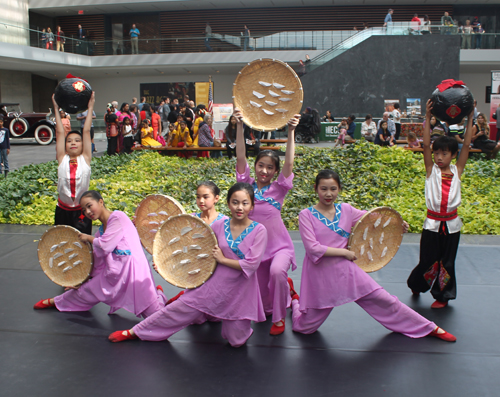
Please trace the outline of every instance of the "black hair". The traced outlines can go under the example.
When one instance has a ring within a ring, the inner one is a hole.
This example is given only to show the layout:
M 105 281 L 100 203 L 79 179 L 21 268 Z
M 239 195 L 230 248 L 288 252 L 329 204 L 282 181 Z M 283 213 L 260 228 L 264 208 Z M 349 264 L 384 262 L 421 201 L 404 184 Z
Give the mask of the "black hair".
M 279 175 L 280 169 L 280 159 L 278 154 L 274 151 L 269 150 L 265 150 L 260 152 L 257 156 L 255 160 L 255 166 L 261 158 L 266 156 L 271 157 L 274 163 L 277 172 Z
M 67 143 L 67 140 L 70 135 L 75 134 L 77 134 L 83 141 L 83 137 L 81 132 L 76 130 L 72 130 L 70 131 L 69 131 L 65 138 L 65 143 Z
M 365 120 L 372 119 L 372 115 L 370 114 L 369 114 L 365 116 Z
M 395 109 L 399 109 L 400 108 L 400 104 L 397 102 L 395 103 L 393 104 L 395 105 L 393 105 Z
M 234 193 L 240 191 L 244 191 L 249 195 L 251 202 L 252 206 L 254 206 L 254 192 L 253 188 L 250 184 L 241 182 L 239 182 L 235 184 L 228 190 L 227 198 L 227 202 L 229 205 L 231 197 Z
M 124 125 L 126 120 L 127 120 L 131 121 L 130 117 L 124 117 L 122 121 L 123 123 Z
M 317 175 L 315 181 L 316 190 L 319 184 L 322 179 L 334 179 L 337 183 L 338 185 L 341 190 L 342 186 L 338 173 L 334 171 L 329 169 L 324 169 L 326 170 L 321 170 Z
M 125 107 L 129 104 L 125 102 L 123 103 L 122 104 L 120 108 L 120 112 L 123 112 Z
M 220 195 L 220 190 L 219 188 L 214 182 L 210 181 L 206 180 L 208 181 L 203 181 L 198 184 L 197 189 L 203 186 L 209 188 L 212 192 L 214 196 L 216 196 Z
M 89 198 L 93 199 L 98 202 L 101 200 L 103 200 L 104 202 L 102 195 L 97 191 L 93 190 L 89 190 L 85 192 L 84 192 L 80 198 L 80 203 L 82 199 L 86 197 L 91 197 Z
M 352 114 L 348 117 L 353 123 L 354 121 L 356 118 L 357 117 L 353 114 Z
M 433 143 L 432 147 L 433 151 L 441 150 L 444 151 L 450 151 L 452 155 L 456 154 L 458 151 L 458 144 L 457 140 L 453 137 L 449 136 L 440 136 L 440 137 L 436 139 Z

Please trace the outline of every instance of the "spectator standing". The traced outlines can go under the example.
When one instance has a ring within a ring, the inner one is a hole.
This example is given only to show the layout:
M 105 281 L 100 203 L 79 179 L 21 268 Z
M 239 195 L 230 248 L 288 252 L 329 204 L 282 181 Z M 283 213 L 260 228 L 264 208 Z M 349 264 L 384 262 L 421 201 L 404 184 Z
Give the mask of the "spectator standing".
M 248 29 L 247 25 L 244 25 L 244 35 L 243 33 L 244 39 L 244 47 L 243 51 L 247 51 L 247 48 L 251 49 L 250 44 L 249 46 L 250 37 L 251 33 L 249 27 Z
M 477 118 L 479 113 L 477 107 L 477 100 L 474 100 L 474 123 Z
M 132 116 L 131 121 L 132 127 L 135 132 L 136 132 L 138 127 L 140 124 L 140 114 L 138 110 L 137 104 L 133 104 L 131 105 L 130 106 L 130 112 Z
M 214 141 L 213 137 L 212 122 L 213 121 L 212 117 L 208 112 L 204 116 L 204 121 L 200 124 L 198 132 L 198 141 L 199 147 L 212 147 Z M 197 157 L 204 157 L 209 158 L 210 156 L 208 151 L 198 151 Z
M 306 68 L 304 62 L 301 60 L 299 60 L 299 66 L 297 70 L 297 73 L 298 77 L 301 77 L 306 74 Z
M 441 18 L 441 25 L 443 25 L 443 27 L 441 30 L 441 34 L 447 34 L 447 35 L 451 34 L 451 27 L 455 26 L 454 25 L 454 22 L 452 18 L 450 17 L 448 12 L 445 12 L 443 16 Z
M 420 18 L 418 18 L 418 14 L 416 13 L 415 13 L 411 21 L 412 30 L 414 34 L 420 34 L 420 30 L 421 22 Z
M 78 48 L 77 52 L 80 54 L 86 54 L 87 50 L 86 49 L 86 41 L 87 33 L 85 29 L 84 30 L 81 24 L 79 24 L 78 27 L 77 36 L 79 40 L 78 40 L 77 44 Z
M 168 129 L 169 124 L 170 124 L 168 120 L 170 112 L 170 98 L 166 97 L 163 98 L 164 102 L 162 113 L 161 115 L 162 119 L 162 130 L 166 132 Z
M 393 9 L 389 9 L 387 14 L 384 20 L 384 24 L 383 27 L 387 27 L 388 28 L 392 27 L 392 21 Z
M 155 140 L 158 140 L 158 136 L 161 136 L 162 132 L 162 122 L 161 117 L 157 112 L 157 108 L 154 107 L 156 106 L 152 106 L 151 109 L 151 125 L 153 129 L 153 136 Z
M 129 33 L 131 40 L 131 53 L 134 54 L 138 54 L 138 38 L 140 34 L 140 32 L 137 28 L 135 24 L 134 25 L 133 23 L 132 28 L 129 32 Z
M 364 138 L 366 140 L 370 142 L 374 142 L 377 131 L 377 127 L 374 122 L 371 115 L 369 114 L 365 116 L 365 121 L 362 123 L 361 128 L 361 134 Z
M 470 49 L 472 48 L 471 37 L 472 33 L 473 35 L 473 28 L 469 19 L 467 19 L 464 27 L 463 28 L 463 34 L 464 32 L 462 43 L 462 49 Z
M 212 35 L 212 29 L 209 23 L 207 21 L 205 31 L 205 44 L 206 50 L 210 52 L 214 50 L 212 48 L 210 45 L 210 39 Z
M 383 114 L 383 118 L 377 122 L 377 130 L 379 130 L 382 121 L 386 121 L 388 125 L 387 124 L 387 129 L 393 137 L 395 136 L 396 132 L 396 127 L 394 121 L 389 118 L 390 114 L 389 112 L 384 112 Z
M 64 33 L 61 28 L 61 26 L 57 26 L 56 39 L 56 50 L 59 51 L 64 52 L 64 48 L 65 40 Z
M 117 154 L 118 142 L 118 136 L 120 133 L 118 118 L 114 111 L 115 110 L 112 104 L 108 104 L 107 111 L 105 118 L 106 127 L 107 147 L 107 154 L 111 156 Z
M 80 126 L 82 134 L 83 136 L 83 131 L 85 123 L 86 118 L 88 113 L 88 110 L 85 111 L 78 114 L 77 113 L 76 119 L 80 121 Z M 92 146 L 92 153 L 96 151 L 94 141 L 94 125 L 92 120 L 92 122 L 90 130 L 90 131 Z M 93 111 L 92 115 L 92 119 L 96 119 L 96 115 L 94 111 Z
M 395 103 L 394 105 L 394 109 L 391 113 L 395 127 L 395 140 L 398 140 L 400 136 L 401 130 L 401 118 L 400 107 L 399 103 Z
M 46 44 L 46 49 L 50 49 L 53 50 L 53 43 L 55 38 L 53 33 L 52 32 L 50 27 L 47 28 L 46 39 L 47 43 Z
M 42 48 L 45 49 L 47 48 L 47 43 L 46 30 L 47 29 L 43 28 L 41 34 L 41 39 L 40 37 Z
M 431 29 L 430 31 L 431 26 L 431 22 L 428 16 L 429 15 L 424 15 L 423 21 L 421 29 L 421 34 L 431 34 Z
M 8 156 L 10 153 L 10 138 L 8 129 L 3 127 L 4 123 L 4 119 L 0 115 L 0 174 L 2 170 L 1 165 L 3 163 L 3 169 L 5 177 L 7 177 L 9 170 Z
M 138 104 L 138 110 L 141 111 L 142 111 L 142 107 L 143 107 L 146 101 L 146 98 L 145 97 L 141 97 L 141 103 Z
M 475 36 L 475 49 L 481 49 L 482 34 L 486 33 L 485 32 L 477 16 L 475 16 L 472 24 L 473 30 L 473 32 Z
M 66 137 L 68 134 L 71 130 L 71 125 L 70 118 L 69 114 L 68 114 L 61 109 L 60 112 L 61 121 L 64 129 L 65 135 Z

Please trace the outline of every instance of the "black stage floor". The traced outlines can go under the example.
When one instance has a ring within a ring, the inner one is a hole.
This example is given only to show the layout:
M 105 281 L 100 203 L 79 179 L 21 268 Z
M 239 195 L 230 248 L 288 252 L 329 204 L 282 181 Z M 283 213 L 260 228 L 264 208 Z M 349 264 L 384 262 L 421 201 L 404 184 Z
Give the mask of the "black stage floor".
M 498 304 L 500 297 L 499 238 L 472 238 L 473 244 L 468 244 L 465 237 L 459 250 L 457 264 L 459 285 L 458 298 L 447 308 L 437 311 L 429 309 L 433 299 L 428 293 L 414 300 L 404 282 L 418 259 L 418 240 L 409 236 L 394 259 L 385 269 L 373 274 L 374 279 L 405 303 L 457 336 L 457 343 L 447 343 L 434 338 L 411 339 L 388 331 L 353 303 L 337 308 L 317 333 L 308 336 L 292 333 L 289 314 L 284 335 L 269 337 L 270 322 L 254 324 L 254 334 L 245 346 L 238 349 L 230 347 L 220 335 L 220 324 L 209 323 L 189 327 L 164 342 L 131 341 L 118 344 L 111 343 L 106 339 L 112 331 L 130 328 L 139 320 L 122 310 L 108 317 L 106 305 L 100 304 L 87 313 L 60 313 L 55 310 L 36 311 L 31 308 L 37 300 L 58 295 L 62 289 L 54 284 L 42 273 L 37 260 L 37 240 L 46 227 L 0 225 L 0 396 L 122 396 L 145 395 L 194 396 L 494 396 L 500 395 L 500 344 L 498 340 L 500 325 Z M 298 235 L 293 233 L 298 262 L 302 261 L 305 252 Z M 179 291 L 155 275 L 169 297 Z M 290 274 L 299 287 L 300 269 Z

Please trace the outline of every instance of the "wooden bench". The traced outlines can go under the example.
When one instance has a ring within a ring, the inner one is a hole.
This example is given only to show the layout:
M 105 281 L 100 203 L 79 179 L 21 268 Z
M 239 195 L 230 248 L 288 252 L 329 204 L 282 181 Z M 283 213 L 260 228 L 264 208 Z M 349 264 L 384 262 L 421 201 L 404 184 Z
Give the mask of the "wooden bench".
M 404 147 L 405 150 L 409 150 L 415 152 L 422 152 L 425 150 L 422 148 L 412 148 Z M 480 149 L 472 148 L 470 150 L 469 148 L 469 153 L 482 153 L 482 151 Z

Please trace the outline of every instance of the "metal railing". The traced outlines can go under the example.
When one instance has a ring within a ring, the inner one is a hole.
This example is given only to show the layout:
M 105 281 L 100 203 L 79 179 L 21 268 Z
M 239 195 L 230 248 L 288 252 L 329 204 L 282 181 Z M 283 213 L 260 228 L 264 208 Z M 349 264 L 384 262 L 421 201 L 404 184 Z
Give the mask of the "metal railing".
M 500 33 L 481 33 L 483 34 L 473 33 L 467 34 L 463 33 L 459 33 L 459 28 L 455 26 L 430 25 L 425 30 L 423 27 L 411 22 L 396 22 L 386 27 L 381 27 L 371 28 L 359 31 L 355 34 L 319 55 L 306 64 L 306 71 L 308 72 L 325 63 L 369 38 L 373 36 L 400 35 L 425 35 L 430 34 L 457 35 L 461 35 L 461 49 L 496 49 L 500 48 Z
M 373 35 L 440 34 L 459 34 L 458 27 L 438 26 L 430 26 L 428 32 L 410 22 L 396 22 L 385 28 L 374 28 L 358 31 L 351 30 L 279 32 L 271 32 L 250 36 L 239 36 L 213 33 L 209 37 L 203 36 L 153 37 L 141 37 L 136 41 L 128 39 L 117 39 L 95 40 L 91 38 L 82 40 L 70 35 L 64 36 L 61 51 L 91 56 L 96 55 L 125 55 L 134 53 L 143 54 L 177 53 L 194 52 L 228 51 L 303 50 L 328 50 L 329 57 L 333 52 L 337 55 Z M 52 43 L 47 40 L 47 34 L 38 29 L 32 29 L 1 22 L 0 27 L 0 41 L 7 42 L 50 50 L 57 50 L 57 37 L 55 31 Z M 478 48 L 485 49 L 500 48 L 500 33 L 486 33 L 479 35 L 473 35 L 462 34 L 463 48 Z M 312 67 L 319 58 L 315 58 L 307 67 Z M 327 54 L 322 54 L 320 59 L 324 59 Z

